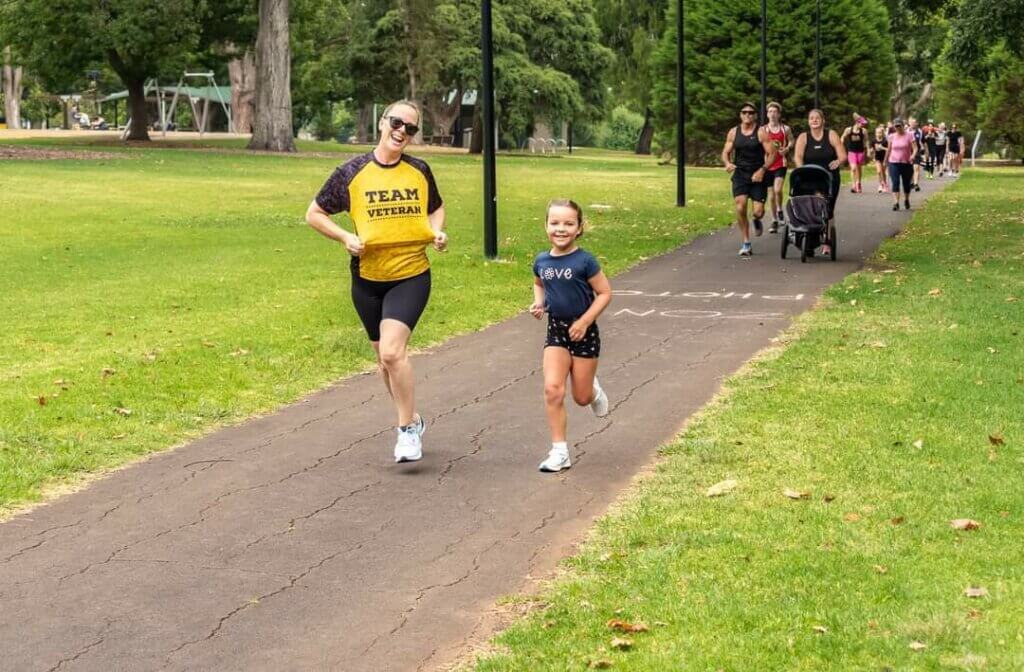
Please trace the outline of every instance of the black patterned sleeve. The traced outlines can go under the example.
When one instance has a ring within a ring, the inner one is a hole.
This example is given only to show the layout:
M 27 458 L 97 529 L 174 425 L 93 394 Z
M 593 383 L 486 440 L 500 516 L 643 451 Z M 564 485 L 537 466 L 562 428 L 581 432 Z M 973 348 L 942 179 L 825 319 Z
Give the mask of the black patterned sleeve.
M 328 214 L 334 214 L 350 210 L 349 184 L 352 176 L 347 164 L 337 168 L 331 175 L 322 187 L 315 199 L 317 204 Z

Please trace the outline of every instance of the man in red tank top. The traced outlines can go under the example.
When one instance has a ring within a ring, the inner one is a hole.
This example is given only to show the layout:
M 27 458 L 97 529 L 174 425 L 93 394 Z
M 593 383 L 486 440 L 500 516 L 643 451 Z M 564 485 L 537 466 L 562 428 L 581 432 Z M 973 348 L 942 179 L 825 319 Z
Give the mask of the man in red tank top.
M 773 221 L 768 233 L 777 233 L 780 223 L 784 222 L 783 197 L 783 188 L 787 170 L 788 155 L 793 145 L 793 136 L 791 128 L 781 122 L 781 104 L 773 100 L 767 106 L 768 122 L 763 128 L 776 150 L 776 159 L 769 168 L 766 180 L 769 187 L 769 198 L 772 210 Z

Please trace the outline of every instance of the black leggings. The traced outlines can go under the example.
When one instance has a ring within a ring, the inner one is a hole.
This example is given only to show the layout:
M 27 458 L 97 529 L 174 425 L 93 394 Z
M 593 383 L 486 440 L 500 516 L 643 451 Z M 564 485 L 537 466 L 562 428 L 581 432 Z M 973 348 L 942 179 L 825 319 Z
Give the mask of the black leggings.
M 429 270 L 409 278 L 393 281 L 374 281 L 363 279 L 356 268 L 353 267 L 351 293 L 354 306 L 371 342 L 380 342 L 380 324 L 383 319 L 393 319 L 401 322 L 413 330 L 426 306 L 429 298 L 431 287 L 431 275 Z
M 888 167 L 890 186 L 892 193 L 897 194 L 900 190 L 900 182 L 902 179 L 903 187 L 903 192 L 908 195 L 911 191 L 913 175 L 913 165 L 909 163 L 889 163 Z

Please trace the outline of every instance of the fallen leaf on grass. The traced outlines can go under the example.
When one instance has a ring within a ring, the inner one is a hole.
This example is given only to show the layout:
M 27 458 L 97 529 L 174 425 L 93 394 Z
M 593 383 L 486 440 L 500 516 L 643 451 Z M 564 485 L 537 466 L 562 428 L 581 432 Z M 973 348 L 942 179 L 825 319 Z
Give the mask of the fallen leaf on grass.
M 924 444 L 923 439 L 919 439 L 915 441 L 912 444 L 914 448 L 918 449 L 922 449 Z
M 855 522 L 860 521 L 862 517 L 859 513 L 853 512 L 849 512 L 844 515 L 844 519 L 848 522 Z
M 707 491 L 706 496 L 709 497 L 717 497 L 729 493 L 738 485 L 738 481 L 729 478 L 728 480 L 722 481 L 711 486 Z
M 633 647 L 633 641 L 627 638 L 613 637 L 609 645 L 614 649 L 619 650 L 627 650 Z
M 212 342 L 203 340 L 201 344 L 202 344 L 203 347 L 210 348 L 215 348 L 216 344 Z
M 108 377 L 114 375 L 117 371 L 113 368 L 107 367 L 102 369 L 102 377 Z
M 605 659 L 594 659 L 596 660 L 591 660 L 588 666 L 589 669 L 606 669 L 611 668 L 613 664 L 611 660 Z
M 805 499 L 810 498 L 810 493 L 802 491 L 799 491 L 787 488 L 782 493 L 785 497 L 796 500 Z
M 979 598 L 984 597 L 988 595 L 988 591 L 983 587 L 972 587 L 965 588 L 964 595 L 969 598 Z
M 834 501 L 835 497 L 834 495 L 828 494 L 824 496 L 823 495 L 823 500 L 825 503 L 829 503 L 833 501 Z
M 127 434 L 123 433 L 112 436 L 114 437 L 111 438 L 115 440 L 119 440 L 125 438 L 126 438 Z
M 905 517 L 903 516 L 898 516 L 891 519 L 890 522 L 893 526 L 900 525 L 905 521 Z
M 916 651 L 920 651 L 928 647 L 927 645 L 919 641 L 914 640 L 909 645 L 909 649 Z
M 119 407 L 115 407 L 114 412 L 119 415 L 126 417 L 132 415 L 132 410 L 127 408 Z
M 955 519 L 950 522 L 951 527 L 956 530 L 961 530 L 965 531 L 976 530 L 980 528 L 981 524 L 971 519 Z
M 1009 296 L 1006 298 L 1006 302 L 1010 302 L 1010 303 L 1019 301 L 1018 300 L 1018 298 L 1014 296 Z
M 37 399 L 37 403 L 41 406 L 45 406 L 47 402 L 45 395 L 40 394 L 42 395 L 38 395 Z
M 607 627 L 612 630 L 627 633 L 634 633 L 647 632 L 649 629 L 647 625 L 641 622 L 631 623 L 618 619 L 612 619 L 607 622 Z
M 939 296 L 943 294 L 943 290 L 940 288 L 932 288 L 928 293 L 929 296 Z
M 874 565 L 873 567 L 875 571 L 879 574 L 885 574 L 888 572 L 888 568 L 886 566 L 880 565 Z
M 243 356 L 249 354 L 249 350 L 242 348 L 240 348 L 235 351 L 229 353 L 229 356 L 234 357 Z
M 972 609 L 968 611 L 967 617 L 970 619 L 976 620 L 982 616 L 983 612 L 978 609 Z
M 819 634 L 827 634 L 828 630 L 826 626 L 820 625 L 814 625 L 812 629 L 815 632 Z
M 869 345 L 873 348 L 879 349 L 883 349 L 888 347 L 886 343 L 882 341 L 876 341 L 872 343 Z
M 990 434 L 988 438 L 990 442 L 993 446 L 1000 446 L 1004 445 L 1004 437 L 1000 432 L 995 434 Z

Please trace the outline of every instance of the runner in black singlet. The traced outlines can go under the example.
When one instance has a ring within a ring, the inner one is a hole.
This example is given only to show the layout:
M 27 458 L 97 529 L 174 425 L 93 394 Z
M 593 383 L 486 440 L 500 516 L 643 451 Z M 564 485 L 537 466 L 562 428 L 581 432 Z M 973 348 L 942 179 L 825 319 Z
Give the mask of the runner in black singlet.
M 744 240 L 739 253 L 741 257 L 749 257 L 752 253 L 747 215 L 747 200 L 754 201 L 753 211 L 755 232 L 758 237 L 763 233 L 762 221 L 768 186 L 767 177 L 768 169 L 775 160 L 777 152 L 765 130 L 757 127 L 755 105 L 745 102 L 741 107 L 740 115 L 741 123 L 729 131 L 721 157 L 727 171 L 732 173 L 732 190 L 737 218 L 737 223 Z
M 829 205 L 828 210 L 830 222 L 834 219 L 836 203 L 840 189 L 841 177 L 840 169 L 846 161 L 846 152 L 838 134 L 826 126 L 823 113 L 817 109 L 812 109 L 808 115 L 809 131 L 802 133 L 797 140 L 794 155 L 794 159 L 798 167 L 805 165 L 819 165 L 832 173 L 832 188 L 828 198 Z M 823 246 L 823 254 L 827 255 L 831 252 L 828 244 Z

